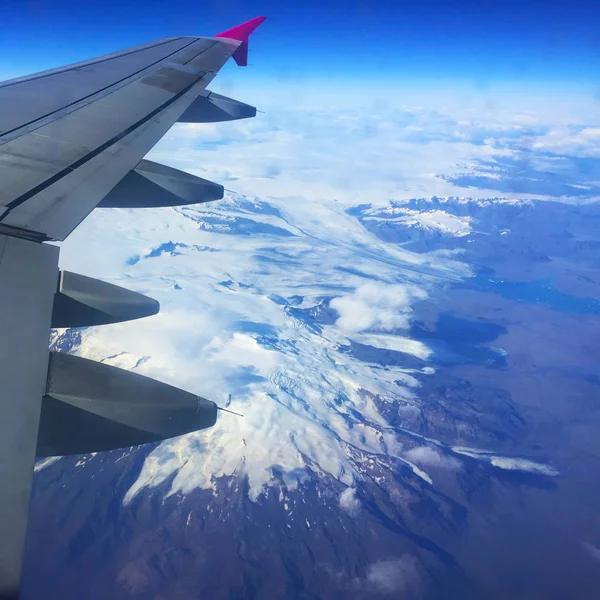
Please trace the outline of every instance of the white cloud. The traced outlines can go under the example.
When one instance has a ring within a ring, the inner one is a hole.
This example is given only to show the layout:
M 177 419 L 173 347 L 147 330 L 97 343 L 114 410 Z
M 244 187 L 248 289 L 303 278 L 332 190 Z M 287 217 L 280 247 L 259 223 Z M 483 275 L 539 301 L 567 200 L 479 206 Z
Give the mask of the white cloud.
M 550 466 L 525 459 L 513 458 L 507 457 L 493 456 L 489 458 L 492 465 L 507 470 L 515 470 L 528 472 L 551 476 L 555 476 L 559 475 L 559 471 Z
M 377 348 L 414 355 L 418 358 L 425 360 L 431 356 L 432 352 L 425 344 L 419 341 L 397 335 L 371 334 L 365 334 L 361 335 L 355 335 L 351 338 L 357 342 Z
M 419 465 L 426 467 L 434 467 L 453 470 L 459 469 L 461 464 L 457 459 L 448 456 L 444 456 L 439 452 L 428 446 L 422 446 L 413 448 L 404 454 L 409 460 Z
M 422 289 L 410 285 L 390 284 L 375 282 L 370 282 L 361 286 L 349 295 L 333 299 L 330 304 L 340 315 L 335 324 L 345 333 L 359 332 L 368 330 L 377 331 L 390 331 L 408 327 L 414 302 L 427 298 L 427 293 Z
M 586 542 L 582 542 L 583 547 L 589 554 L 591 556 L 597 560 L 600 561 L 600 549 L 590 543 Z
M 241 365 L 253 367 L 259 373 L 268 375 L 277 364 L 278 360 L 278 355 L 275 351 L 266 349 L 257 342 L 255 338 L 248 335 L 235 332 L 231 338 L 225 340 L 222 335 L 214 337 L 205 349 L 205 360 L 209 361 L 215 368 L 223 368 L 223 366 L 232 366 Z
M 361 107 L 328 109 L 317 107 L 293 110 L 277 107 L 250 120 L 217 124 L 178 124 L 151 151 L 150 158 L 222 183 L 229 188 L 248 195 L 286 197 L 293 201 L 306 202 L 335 200 L 347 206 L 368 202 L 378 204 L 388 200 L 427 195 L 445 196 L 470 194 L 469 190 L 439 178 L 436 174 L 453 172 L 458 163 L 510 154 L 509 150 L 479 144 L 480 130 L 496 130 L 499 135 L 523 126 L 502 121 L 497 116 L 458 125 L 454 116 L 433 110 L 416 112 L 392 106 L 381 110 L 369 105 Z
M 582 127 L 565 126 L 558 128 L 552 128 L 543 136 L 528 139 L 528 146 L 537 151 L 545 151 L 553 153 L 596 158 L 600 157 L 600 127 Z
M 353 517 L 357 517 L 360 512 L 361 507 L 361 503 L 356 497 L 356 488 L 348 487 L 341 493 L 339 499 L 339 503 L 340 507 Z
M 406 593 L 414 593 L 421 587 L 422 579 L 419 565 L 415 558 L 409 555 L 405 555 L 400 558 L 394 559 L 382 560 L 369 565 L 366 582 L 381 594 L 392 595 L 397 598 Z
M 521 458 L 498 456 L 486 450 L 454 446 L 451 450 L 458 454 L 471 457 L 501 469 L 520 471 L 549 476 L 559 476 L 559 471 L 552 466 Z

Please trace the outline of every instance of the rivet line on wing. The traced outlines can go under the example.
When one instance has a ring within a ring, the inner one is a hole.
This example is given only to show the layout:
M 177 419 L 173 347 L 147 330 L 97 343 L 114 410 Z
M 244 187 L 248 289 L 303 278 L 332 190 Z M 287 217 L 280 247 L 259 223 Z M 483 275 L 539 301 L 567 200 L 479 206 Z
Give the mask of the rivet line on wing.
M 121 79 L 113 82 L 110 84 L 76 100 L 44 115 L 36 118 L 15 128 L 0 133 L 0 137 L 8 135 L 14 132 L 27 127 L 52 115 L 65 110 L 70 107 L 116 86 L 126 80 L 132 78 L 146 70 L 164 61 L 174 55 L 180 52 L 197 41 L 196 39 L 188 44 L 152 63 L 145 66 L 141 69 L 132 73 Z
M 1 220 L 5 219 L 10 213 L 10 211 L 22 204 L 28 200 L 97 156 L 149 121 L 154 117 L 167 108 L 179 99 L 200 81 L 203 77 L 199 77 L 176 95 L 141 119 L 97 148 L 30 190 L 6 205 L 7 211 L 0 219 Z

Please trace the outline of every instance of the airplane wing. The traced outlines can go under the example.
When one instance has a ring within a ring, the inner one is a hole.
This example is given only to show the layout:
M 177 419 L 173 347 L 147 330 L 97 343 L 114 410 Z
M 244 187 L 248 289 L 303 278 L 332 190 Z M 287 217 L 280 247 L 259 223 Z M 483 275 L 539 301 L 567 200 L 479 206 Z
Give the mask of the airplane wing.
M 85 276 L 58 270 L 59 247 L 43 242 L 64 240 L 95 207 L 155 207 L 203 202 L 223 197 L 223 187 L 143 158 L 175 122 L 211 122 L 253 117 L 256 108 L 208 91 L 207 86 L 231 56 L 241 66 L 247 65 L 248 37 L 266 18 L 259 17 L 212 37 L 172 37 L 62 68 L 0 83 L 0 381 L 0 482 L 0 598 L 17 598 L 33 468 L 36 456 L 78 453 L 129 446 L 162 439 L 215 424 L 216 404 L 194 395 L 138 375 L 68 355 L 48 352 L 50 327 L 98 325 L 151 315 L 158 311 L 158 303 L 146 297 Z

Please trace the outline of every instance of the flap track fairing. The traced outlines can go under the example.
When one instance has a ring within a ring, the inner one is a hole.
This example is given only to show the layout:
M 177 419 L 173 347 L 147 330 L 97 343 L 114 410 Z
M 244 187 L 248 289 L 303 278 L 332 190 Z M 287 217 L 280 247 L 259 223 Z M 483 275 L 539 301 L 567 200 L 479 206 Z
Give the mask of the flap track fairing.
M 201 203 L 221 199 L 225 195 L 223 186 L 170 167 L 144 159 L 119 182 L 97 206 L 99 208 L 146 208 L 169 207 Z
M 46 392 L 42 404 L 37 450 L 37 457 L 78 454 L 123 448 L 166 439 L 213 426 L 217 418 L 217 407 L 215 403 L 185 391 L 129 371 L 64 353 L 51 352 Z

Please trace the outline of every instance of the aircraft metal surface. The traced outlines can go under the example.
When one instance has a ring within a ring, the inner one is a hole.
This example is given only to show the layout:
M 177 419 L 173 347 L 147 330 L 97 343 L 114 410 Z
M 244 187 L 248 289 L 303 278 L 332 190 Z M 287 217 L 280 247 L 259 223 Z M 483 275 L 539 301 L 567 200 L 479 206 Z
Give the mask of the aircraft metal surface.
M 256 108 L 209 91 L 207 87 L 230 56 L 241 66 L 247 65 L 248 37 L 266 18 L 258 17 L 213 37 L 173 37 L 68 66 L 0 83 L 0 339 L 0 456 L 0 600 L 18 597 L 33 468 L 36 456 L 60 455 L 124 447 L 159 440 L 214 425 L 218 409 L 213 402 L 153 380 L 99 363 L 48 351 L 50 327 L 78 327 L 118 322 L 158 313 L 157 301 L 113 285 L 58 269 L 59 247 L 44 242 L 64 240 L 94 208 L 176 206 L 223 198 L 223 186 L 144 159 L 145 155 L 176 122 L 216 122 L 256 116 Z

